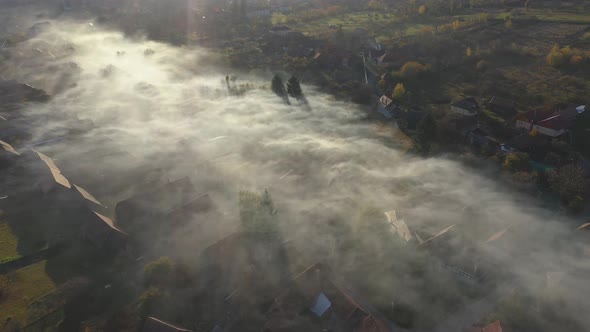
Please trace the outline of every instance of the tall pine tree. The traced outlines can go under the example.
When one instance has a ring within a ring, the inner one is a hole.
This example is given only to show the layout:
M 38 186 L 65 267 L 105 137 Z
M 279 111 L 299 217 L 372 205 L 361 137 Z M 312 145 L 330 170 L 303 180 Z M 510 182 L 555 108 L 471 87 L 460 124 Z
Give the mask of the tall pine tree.
M 281 78 L 278 74 L 273 77 L 271 85 L 272 90 L 276 95 L 280 97 L 284 97 L 286 96 L 286 92 L 285 87 Z
M 294 76 L 293 76 L 288 80 L 287 87 L 287 91 L 290 96 L 294 98 L 298 98 L 302 97 L 302 90 L 298 79 Z

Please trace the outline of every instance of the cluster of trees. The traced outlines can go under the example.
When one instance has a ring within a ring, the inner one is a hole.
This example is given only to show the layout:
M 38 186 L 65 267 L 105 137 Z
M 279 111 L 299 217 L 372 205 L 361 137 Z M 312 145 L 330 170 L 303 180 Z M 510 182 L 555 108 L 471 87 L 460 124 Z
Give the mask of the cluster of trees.
M 409 61 L 411 62 L 406 62 L 401 68 L 399 74 L 400 72 L 401 77 L 405 79 L 411 79 L 416 78 L 416 77 L 429 71 L 430 70 L 430 66 L 422 64 L 422 63 L 414 61 Z
M 162 257 L 149 263 L 144 266 L 144 284 L 146 288 L 144 292 L 139 298 L 136 305 L 137 314 L 141 317 L 145 317 L 156 314 L 160 317 L 165 317 L 174 313 L 174 304 L 171 299 L 168 289 L 185 286 L 190 278 L 184 268 L 176 264 L 168 257 Z
M 521 182 L 530 183 L 535 181 L 539 187 L 549 189 L 560 195 L 561 202 L 572 212 L 580 212 L 584 205 L 585 198 L 590 192 L 590 183 L 583 169 L 574 163 L 567 164 L 554 170 L 547 172 L 531 172 L 530 157 L 527 153 L 519 152 L 515 152 L 505 157 L 503 164 L 504 167 L 512 172 L 515 179 Z M 560 159 L 555 153 L 549 153 L 545 161 L 550 163 L 550 159 Z
M 590 192 L 590 184 L 583 169 L 575 164 L 569 164 L 549 173 L 548 176 L 548 181 L 550 188 L 559 194 L 563 203 L 573 212 L 580 212 L 584 207 L 584 199 Z
M 438 128 L 436 120 L 432 112 L 428 112 L 421 121 L 417 124 L 417 133 L 415 141 L 417 150 L 422 153 L 426 154 L 431 151 L 432 144 L 436 139 L 438 132 Z
M 512 171 L 523 171 L 529 169 L 529 165 L 530 157 L 528 154 L 521 152 L 515 152 L 517 153 L 512 153 L 505 157 L 504 164 L 503 162 L 504 167 Z
M 563 48 L 558 45 L 554 45 L 549 53 L 546 58 L 547 64 L 554 67 L 577 66 L 581 65 L 587 62 L 589 57 L 588 52 L 568 47 L 563 47 Z
M 261 194 L 255 192 L 243 191 L 239 193 L 239 202 L 240 220 L 243 227 L 246 232 L 256 238 L 264 240 L 269 240 L 276 239 L 279 233 L 278 224 L 278 212 L 275 206 L 269 191 L 265 189 L 263 193 Z
M 298 100 L 303 97 L 303 93 L 301 88 L 300 83 L 297 77 L 293 75 L 287 82 L 286 89 L 281 77 L 278 74 L 273 77 L 271 84 L 271 88 L 274 93 L 278 96 L 285 99 L 288 103 L 288 96 L 289 96 Z

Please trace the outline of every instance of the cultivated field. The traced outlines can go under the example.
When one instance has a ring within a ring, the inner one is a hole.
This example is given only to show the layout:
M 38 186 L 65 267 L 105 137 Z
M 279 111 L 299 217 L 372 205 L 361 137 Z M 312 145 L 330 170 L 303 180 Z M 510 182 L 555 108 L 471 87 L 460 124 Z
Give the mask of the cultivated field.
M 0 277 L 0 322 L 5 322 L 9 317 L 23 323 L 30 322 L 38 317 L 29 317 L 28 307 L 31 303 L 52 291 L 57 287 L 52 280 L 46 273 L 46 261 L 42 261 L 37 263 L 7 274 Z

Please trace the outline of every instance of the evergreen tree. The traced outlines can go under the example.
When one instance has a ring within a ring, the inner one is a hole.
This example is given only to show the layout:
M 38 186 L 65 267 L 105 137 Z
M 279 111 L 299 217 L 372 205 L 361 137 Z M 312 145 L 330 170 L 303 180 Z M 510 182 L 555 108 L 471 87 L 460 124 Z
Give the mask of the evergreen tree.
M 437 130 L 437 123 L 431 111 L 418 123 L 417 130 L 417 146 L 419 150 L 424 153 L 429 153 L 431 146 L 431 142 L 435 139 Z
M 275 239 L 278 235 L 278 216 L 273 201 L 269 192 L 266 189 L 263 194 L 242 191 L 239 195 L 239 206 L 241 222 L 246 232 L 261 239 L 270 240 Z
M 434 139 L 436 136 L 437 126 L 436 121 L 432 113 L 433 112 L 428 112 L 424 118 L 419 122 L 417 128 L 418 134 L 422 137 L 427 139 L 430 140 Z
M 276 95 L 280 97 L 284 97 L 286 96 L 286 92 L 285 87 L 281 78 L 278 74 L 273 77 L 271 85 L 272 90 Z
M 300 86 L 299 80 L 294 76 L 293 76 L 288 80 L 287 87 L 287 91 L 290 96 L 294 98 L 299 98 L 303 96 L 302 90 Z

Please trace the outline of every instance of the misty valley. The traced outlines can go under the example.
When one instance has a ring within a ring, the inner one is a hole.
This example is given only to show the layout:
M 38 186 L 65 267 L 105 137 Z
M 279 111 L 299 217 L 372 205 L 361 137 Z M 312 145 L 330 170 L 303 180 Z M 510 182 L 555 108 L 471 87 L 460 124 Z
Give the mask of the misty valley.
M 204 0 L 0 1 L 0 331 L 249 331 L 272 332 L 313 331 L 519 332 L 524 331 L 588 331 L 590 228 L 588 150 L 589 33 L 590 6 L 575 0 L 570 6 L 556 1 L 325 0 L 214 1 Z M 564 75 L 550 84 L 545 75 Z M 565 42 L 552 47 L 552 38 Z

